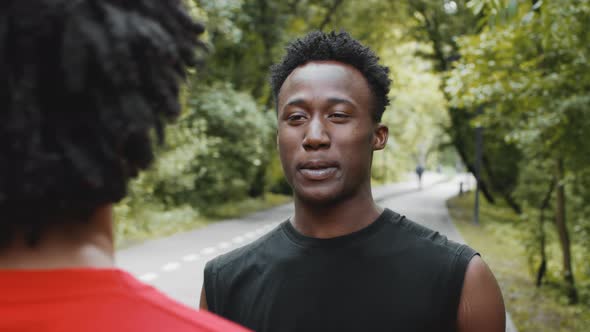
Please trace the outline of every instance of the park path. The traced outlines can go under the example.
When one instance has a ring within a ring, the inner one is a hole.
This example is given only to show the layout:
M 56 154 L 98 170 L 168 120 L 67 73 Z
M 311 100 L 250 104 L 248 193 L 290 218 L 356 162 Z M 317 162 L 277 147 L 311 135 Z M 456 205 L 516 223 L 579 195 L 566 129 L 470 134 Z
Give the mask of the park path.
M 197 307 L 203 278 L 203 270 L 206 262 L 216 256 L 246 244 L 266 233 L 291 216 L 293 208 L 290 203 L 237 219 L 233 219 L 217 222 L 203 228 L 148 242 L 117 252 L 117 262 L 120 267 L 129 271 L 140 279 L 156 287 L 171 297 L 192 307 Z M 423 186 L 420 190 L 416 180 L 412 180 L 379 187 L 373 190 L 374 199 L 383 207 L 387 207 L 445 235 L 450 239 L 461 243 L 465 242 L 451 221 L 445 202 L 458 193 L 459 182 L 466 177 L 458 177 L 450 180 L 436 173 L 426 173 L 423 178 Z M 510 319 L 508 319 L 507 332 L 516 332 Z

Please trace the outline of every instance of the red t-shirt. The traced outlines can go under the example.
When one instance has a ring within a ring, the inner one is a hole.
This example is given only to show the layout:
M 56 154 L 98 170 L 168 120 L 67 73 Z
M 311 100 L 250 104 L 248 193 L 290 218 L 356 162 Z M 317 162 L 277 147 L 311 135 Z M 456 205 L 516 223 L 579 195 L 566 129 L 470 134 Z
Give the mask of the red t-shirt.
M 126 272 L 116 269 L 61 269 L 59 270 L 0 270 L 0 331 L 17 331 L 54 332 L 83 331 L 87 332 L 120 331 L 136 332 L 165 331 L 181 332 L 188 331 L 215 332 L 219 331 L 242 332 L 248 330 L 205 311 L 195 311 L 170 299 L 153 288 L 138 281 Z

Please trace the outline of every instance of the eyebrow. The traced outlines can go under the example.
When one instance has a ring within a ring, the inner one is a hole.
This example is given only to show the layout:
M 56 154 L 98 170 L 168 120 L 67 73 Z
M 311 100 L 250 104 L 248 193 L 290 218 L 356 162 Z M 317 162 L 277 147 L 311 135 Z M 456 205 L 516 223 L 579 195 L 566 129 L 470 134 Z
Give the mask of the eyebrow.
M 347 99 L 336 97 L 332 97 L 328 98 L 328 100 L 329 105 L 340 104 L 347 104 L 352 106 L 356 108 L 356 104 L 353 102 Z M 290 106 L 303 106 L 307 105 L 307 101 L 302 98 L 297 98 L 287 102 L 283 107 L 284 108 Z
M 356 104 L 350 100 L 336 97 L 330 97 L 332 98 L 328 98 L 328 102 L 332 105 L 337 104 L 347 104 L 356 108 Z
M 306 105 L 307 103 L 304 99 L 300 98 L 296 98 L 296 99 L 291 100 L 286 103 L 283 107 L 284 108 L 286 108 L 288 106 L 299 106 Z

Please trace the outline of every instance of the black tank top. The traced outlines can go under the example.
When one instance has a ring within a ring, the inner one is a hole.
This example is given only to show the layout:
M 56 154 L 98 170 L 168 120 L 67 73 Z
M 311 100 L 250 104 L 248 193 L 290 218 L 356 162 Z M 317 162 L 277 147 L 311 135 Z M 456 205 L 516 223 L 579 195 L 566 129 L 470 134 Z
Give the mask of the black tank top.
M 436 232 L 411 221 L 387 208 L 378 219 L 366 228 L 352 234 L 330 239 L 309 238 L 297 232 L 288 220 L 253 243 L 216 258 L 208 263 L 205 269 L 205 290 L 209 310 L 254 330 L 262 332 L 365 331 L 455 331 L 457 310 L 467 265 L 476 252 L 467 246 L 453 242 Z

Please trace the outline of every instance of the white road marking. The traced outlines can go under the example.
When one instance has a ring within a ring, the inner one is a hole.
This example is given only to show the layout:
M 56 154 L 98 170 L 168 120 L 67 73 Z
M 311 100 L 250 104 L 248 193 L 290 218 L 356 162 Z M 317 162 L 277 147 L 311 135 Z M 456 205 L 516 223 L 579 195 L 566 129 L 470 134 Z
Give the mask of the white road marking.
M 155 273 L 147 273 L 142 275 L 138 277 L 138 279 L 144 282 L 148 282 L 154 280 L 158 278 L 158 275 Z
M 163 266 L 162 265 L 162 270 L 168 272 L 178 269 L 180 267 L 180 263 L 176 262 L 172 262 L 168 263 Z
M 182 260 L 186 262 L 190 262 L 198 260 L 203 256 L 214 254 L 219 249 L 226 249 L 231 247 L 232 243 L 237 244 L 243 243 L 248 241 L 248 239 L 254 238 L 272 229 L 280 223 L 273 223 L 275 222 L 264 225 L 253 231 L 249 231 L 243 235 L 234 237 L 231 241 L 218 243 L 217 247 L 208 247 L 204 248 L 198 253 L 187 254 L 182 257 Z M 166 272 L 170 272 L 178 269 L 181 267 L 181 263 L 173 261 L 162 266 L 161 269 Z M 144 282 L 152 281 L 159 278 L 159 274 L 150 272 L 151 273 L 146 273 L 138 277 L 138 279 Z
M 182 257 L 182 259 L 183 261 L 188 262 L 194 261 L 199 259 L 201 257 L 197 254 L 189 254 Z
M 214 253 L 218 250 L 217 249 L 212 247 L 208 247 L 201 250 L 201 252 L 202 255 L 209 255 Z

